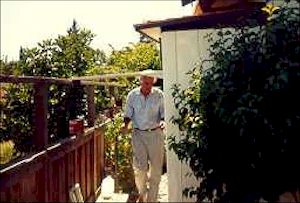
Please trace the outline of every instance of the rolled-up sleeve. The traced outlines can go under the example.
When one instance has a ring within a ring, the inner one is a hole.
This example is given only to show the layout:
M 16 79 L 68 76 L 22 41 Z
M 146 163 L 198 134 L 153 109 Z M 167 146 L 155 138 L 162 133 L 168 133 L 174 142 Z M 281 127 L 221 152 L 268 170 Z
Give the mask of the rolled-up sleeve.
M 133 105 L 132 94 L 128 94 L 125 107 L 125 112 L 124 117 L 128 117 L 128 118 L 132 119 L 133 113 Z

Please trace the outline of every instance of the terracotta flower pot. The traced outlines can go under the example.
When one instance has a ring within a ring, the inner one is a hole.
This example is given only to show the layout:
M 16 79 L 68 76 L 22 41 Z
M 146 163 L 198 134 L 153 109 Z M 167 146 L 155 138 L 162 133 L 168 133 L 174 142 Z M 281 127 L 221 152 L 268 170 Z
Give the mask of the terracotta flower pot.
M 82 119 L 72 119 L 74 120 L 70 120 L 69 123 L 69 134 L 74 135 L 83 134 L 84 130 L 84 120 Z

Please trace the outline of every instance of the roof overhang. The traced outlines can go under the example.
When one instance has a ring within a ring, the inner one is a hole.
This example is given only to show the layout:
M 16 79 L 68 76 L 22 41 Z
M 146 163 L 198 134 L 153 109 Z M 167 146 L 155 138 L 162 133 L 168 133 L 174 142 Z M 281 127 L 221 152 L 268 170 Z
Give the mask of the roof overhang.
M 229 27 L 234 27 L 255 26 L 266 23 L 266 16 L 259 8 L 255 8 L 247 9 L 240 9 L 236 10 L 224 11 L 205 13 L 200 16 L 187 16 L 179 18 L 173 18 L 164 20 L 152 21 L 148 21 L 147 23 L 139 24 L 134 25 L 135 30 L 148 37 L 158 42 L 160 40 L 162 32 L 183 30 L 200 29 L 216 28 Z
M 146 36 L 157 42 L 159 42 L 161 37 L 161 28 L 159 26 L 155 26 L 153 27 L 145 28 L 139 29 L 135 28 L 137 32 L 138 31 L 141 34 Z

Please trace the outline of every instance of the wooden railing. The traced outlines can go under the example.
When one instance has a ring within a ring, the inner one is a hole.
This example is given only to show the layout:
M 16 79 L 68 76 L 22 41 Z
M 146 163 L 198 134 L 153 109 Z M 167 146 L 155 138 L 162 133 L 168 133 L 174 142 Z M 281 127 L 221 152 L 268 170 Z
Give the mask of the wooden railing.
M 76 183 L 80 183 L 83 196 L 86 201 L 93 201 L 97 195 L 103 177 L 104 161 L 104 144 L 103 127 L 97 128 L 89 128 L 83 135 L 79 135 L 67 138 L 56 144 L 36 154 L 34 154 L 0 171 L 0 202 L 69 202 L 68 190 Z
M 4 168 L 0 169 L 0 202 L 65 202 L 69 201 L 68 191 L 76 183 L 80 183 L 84 199 L 87 201 L 93 201 L 97 195 L 104 171 L 104 134 L 103 127 L 94 127 L 95 120 L 94 85 L 104 85 L 99 82 L 95 82 L 45 77 L 19 76 L 14 76 L 0 75 L 0 83 L 32 83 L 34 89 L 33 132 L 32 143 L 39 152 L 29 155 L 21 160 L 11 164 Z M 48 139 L 48 123 L 47 119 L 48 111 L 48 88 L 50 84 L 54 84 L 69 85 L 74 88 L 85 86 L 87 95 L 88 115 L 87 119 L 89 128 L 82 134 L 78 134 L 67 138 L 51 146 Z

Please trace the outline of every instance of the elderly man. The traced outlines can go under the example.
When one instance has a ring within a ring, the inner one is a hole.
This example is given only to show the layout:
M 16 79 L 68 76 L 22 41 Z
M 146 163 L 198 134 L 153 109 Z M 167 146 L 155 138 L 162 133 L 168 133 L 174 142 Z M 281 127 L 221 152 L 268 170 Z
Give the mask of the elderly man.
M 136 88 L 129 92 L 127 99 L 124 120 L 124 125 L 121 132 L 128 133 L 128 125 L 132 120 L 133 129 L 132 136 L 133 158 L 133 167 L 135 175 L 135 182 L 140 195 L 138 201 L 141 202 L 153 202 L 157 201 L 158 189 L 161 177 L 163 161 L 164 145 L 164 137 L 163 133 L 164 123 L 164 99 L 163 92 L 159 89 L 152 86 L 156 82 L 156 78 L 151 74 L 151 70 L 147 70 L 141 73 L 143 73 L 140 78 L 140 87 Z M 149 188 L 147 188 L 147 181 L 149 181 Z M 149 172 L 150 177 L 146 176 Z

